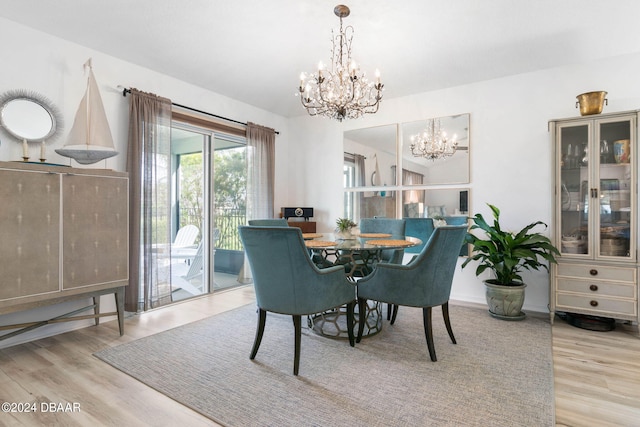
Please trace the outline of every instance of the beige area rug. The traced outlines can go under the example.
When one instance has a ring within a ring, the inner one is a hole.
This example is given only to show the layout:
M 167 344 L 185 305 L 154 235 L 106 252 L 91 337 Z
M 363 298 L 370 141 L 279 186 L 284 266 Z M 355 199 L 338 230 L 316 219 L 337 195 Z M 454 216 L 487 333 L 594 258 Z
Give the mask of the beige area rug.
M 115 347 L 96 352 L 95 356 L 177 401 L 221 424 L 233 426 L 554 426 L 554 400 L 550 326 L 547 320 L 530 316 L 520 323 L 494 319 L 481 309 L 455 305 L 450 306 L 450 317 L 458 345 L 450 343 L 439 309 L 434 309 L 434 339 L 438 361 L 430 362 L 423 330 L 421 309 L 401 307 L 395 325 L 390 325 L 385 319 L 382 331 L 351 348 L 346 340 L 324 338 L 307 329 L 303 329 L 300 376 L 293 376 L 293 323 L 289 316 L 268 314 L 263 341 L 255 361 L 249 359 L 257 318 L 255 306 L 251 304 L 222 314 Z

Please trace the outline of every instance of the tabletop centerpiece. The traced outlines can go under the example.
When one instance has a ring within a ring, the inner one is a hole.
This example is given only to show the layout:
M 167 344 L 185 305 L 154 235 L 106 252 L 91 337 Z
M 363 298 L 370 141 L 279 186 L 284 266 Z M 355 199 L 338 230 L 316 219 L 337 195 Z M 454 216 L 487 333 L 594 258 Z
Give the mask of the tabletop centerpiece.
M 340 218 L 336 220 L 336 227 L 335 232 L 338 239 L 346 240 L 354 238 L 352 231 L 353 228 L 357 227 L 357 224 L 348 218 Z

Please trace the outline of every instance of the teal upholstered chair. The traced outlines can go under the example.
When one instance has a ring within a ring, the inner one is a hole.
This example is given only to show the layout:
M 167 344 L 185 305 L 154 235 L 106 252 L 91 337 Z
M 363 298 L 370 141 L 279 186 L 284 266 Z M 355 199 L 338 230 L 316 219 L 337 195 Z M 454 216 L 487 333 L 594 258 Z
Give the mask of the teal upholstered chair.
M 422 240 L 422 244 L 411 247 L 405 249 L 405 253 L 420 253 L 426 244 L 434 230 L 433 218 L 403 218 L 406 223 L 406 236 L 416 237 Z M 464 216 L 444 216 L 447 225 L 459 225 L 468 224 L 468 218 Z M 465 256 L 468 254 L 466 250 L 466 245 L 463 246 L 459 256 Z
M 469 218 L 465 216 L 446 216 L 445 219 L 447 225 L 459 225 L 468 224 L 469 220 Z M 460 256 L 467 256 L 469 255 L 468 246 L 467 244 L 463 244 L 461 248 L 459 255 Z
M 291 315 L 293 319 L 295 335 L 294 360 L 294 375 L 298 375 L 300 356 L 301 332 L 301 316 L 319 313 L 347 304 L 347 327 L 350 345 L 354 347 L 354 313 L 356 292 L 353 284 L 347 280 L 342 266 L 320 269 L 315 266 L 308 255 L 300 228 L 288 227 L 239 226 L 239 232 L 252 272 L 257 303 L 259 309 L 258 324 L 254 344 L 249 359 L 254 359 L 258 351 L 264 331 L 267 312 Z
M 405 220 L 401 219 L 383 218 L 362 218 L 359 227 L 361 233 L 386 233 L 395 236 L 405 236 Z M 402 263 L 402 258 L 404 253 L 403 249 L 382 250 L 381 260 L 387 262 L 398 263 Z
M 446 327 L 452 342 L 456 343 L 451 327 L 448 310 L 448 302 L 459 251 L 468 228 L 466 225 L 444 226 L 436 228 L 421 253 L 406 265 L 379 263 L 372 274 L 360 280 L 357 285 L 358 301 L 361 313 L 368 299 L 390 304 L 423 308 L 423 321 L 426 340 L 431 360 L 437 361 L 433 340 L 431 321 L 432 306 L 441 306 Z M 357 343 L 361 339 L 363 330 L 361 321 L 358 333 Z
M 445 216 L 444 218 L 448 226 L 449 225 L 459 225 L 468 224 L 468 217 L 464 216 Z
M 287 220 L 283 218 L 269 218 L 265 219 L 258 219 L 248 220 L 248 224 L 251 226 L 274 226 L 287 227 L 289 226 Z
M 261 226 L 284 227 L 289 227 L 288 221 L 283 218 L 272 219 L 268 218 L 266 219 L 257 219 L 249 220 L 248 223 L 251 226 Z M 314 263 L 320 268 L 324 268 L 328 266 L 334 264 L 328 264 L 326 260 L 322 257 L 314 254 L 309 249 L 309 255 L 312 259 Z
M 422 242 L 421 244 L 404 249 L 406 253 L 419 253 L 422 251 L 435 229 L 432 218 L 404 218 L 406 225 L 406 235 L 419 238 Z M 444 218 L 448 226 L 449 225 L 462 225 L 468 223 L 468 218 L 463 216 L 449 216 Z M 388 311 L 387 318 L 393 324 L 395 321 L 398 311 L 398 305 L 392 307 L 390 306 Z M 467 245 L 462 244 L 459 256 L 464 256 L 468 255 Z
M 417 254 L 422 251 L 434 230 L 434 227 L 432 218 L 404 218 L 406 226 L 405 228 L 406 236 L 415 237 L 421 239 L 422 244 L 411 247 L 405 249 L 405 253 L 410 253 Z
M 386 233 L 391 234 L 394 236 L 403 236 L 408 235 L 414 237 L 419 237 L 406 233 L 406 218 L 401 220 L 388 218 L 374 217 L 376 218 L 365 218 L 360 221 L 360 233 Z M 405 249 L 390 249 L 381 251 L 381 261 L 386 262 L 401 264 L 403 259 Z M 393 308 L 390 304 L 387 309 L 387 320 L 391 319 Z M 371 270 L 366 270 L 365 275 L 370 274 Z M 395 309 L 397 313 L 397 307 Z

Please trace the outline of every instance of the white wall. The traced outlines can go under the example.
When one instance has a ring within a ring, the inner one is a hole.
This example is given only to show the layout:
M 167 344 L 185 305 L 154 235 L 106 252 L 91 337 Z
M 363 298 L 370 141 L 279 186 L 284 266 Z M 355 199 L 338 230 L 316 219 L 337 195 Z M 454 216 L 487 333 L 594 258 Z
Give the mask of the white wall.
M 65 131 L 49 150 L 62 146 L 84 88 L 85 77 L 82 64 L 91 56 L 117 149 L 122 153 L 107 163 L 108 168 L 124 171 L 128 120 L 128 103 L 116 86 L 133 87 L 167 97 L 178 103 L 242 121 L 250 121 L 275 128 L 281 133 L 276 140 L 276 214 L 281 206 L 313 206 L 319 231 L 331 231 L 342 210 L 342 133 L 346 130 L 470 112 L 471 176 L 470 211 L 491 215 L 486 203 L 496 204 L 503 212 L 502 219 L 507 227 L 517 229 L 538 219 L 551 224 L 552 216 L 551 198 L 552 184 L 551 148 L 547 127 L 548 119 L 578 116 L 574 96 L 587 91 L 607 90 L 609 103 L 604 112 L 630 110 L 640 107 L 640 87 L 637 83 L 637 71 L 640 67 L 640 54 L 626 56 L 509 77 L 395 99 L 385 99 L 378 114 L 342 123 L 304 115 L 288 119 L 69 42 L 64 41 L 0 18 L 0 37 L 8 42 L 2 46 L 5 60 L 0 70 L 0 92 L 22 88 L 35 91 L 50 98 L 62 112 L 66 122 Z M 470 268 L 456 272 L 452 299 L 484 302 L 483 287 Z M 528 284 L 525 310 L 547 311 L 548 300 L 548 275 L 541 273 L 525 277 Z M 0 347 L 93 323 L 88 321 L 48 326 L 38 331 L 0 342 Z M 0 160 L 9 161 L 21 159 L 20 145 L 1 133 Z M 38 309 L 37 315 L 43 317 L 60 314 L 71 307 L 67 306 Z M 0 315 L 0 324 L 23 320 L 35 313 Z M 48 161 L 68 164 L 68 159 L 52 154 Z M 108 310 L 112 305 L 111 299 L 102 301 Z
M 244 122 L 249 121 L 273 128 L 280 132 L 276 139 L 276 169 L 281 170 L 287 167 L 288 121 L 281 116 L 268 112 L 118 59 L 48 35 L 0 18 L 0 38 L 5 41 L 2 49 L 4 60 L 0 70 L 0 94 L 10 90 L 23 89 L 36 92 L 49 98 L 62 114 L 64 122 L 64 129 L 60 138 L 49 143 L 47 161 L 52 163 L 69 164 L 70 159 L 57 155 L 53 150 L 63 146 L 85 88 L 87 77 L 82 67 L 88 58 L 93 58 L 93 67 L 98 83 L 116 147 L 120 154 L 107 161 L 106 168 L 124 171 L 126 163 L 129 103 L 117 86 L 132 87 L 169 98 L 177 103 Z M 88 299 L 56 306 L 0 316 L 0 325 L 46 319 L 89 304 Z M 92 324 L 89 320 L 50 325 L 0 342 L 0 348 Z M 0 161 L 21 161 L 21 144 L 9 137 L 5 132 L 0 132 Z M 103 312 L 114 311 L 115 305 L 113 296 L 103 296 L 101 302 Z M 286 189 L 288 181 L 285 174 L 277 174 L 278 189 Z M 285 206 L 287 193 L 279 192 L 276 196 L 276 206 Z M 38 144 L 33 144 L 31 148 L 32 158 L 39 155 Z M 104 162 L 84 167 L 105 168 Z M 73 167 L 83 167 L 73 161 Z
M 341 124 L 320 118 L 301 116 L 291 120 L 292 139 L 300 144 L 290 164 L 300 166 L 299 175 L 306 177 L 289 194 L 291 203 L 316 207 L 319 230 L 330 231 L 342 211 L 342 131 L 353 129 L 470 112 L 470 153 L 471 157 L 470 214 L 481 213 L 490 219 L 491 213 L 486 203 L 497 205 L 502 211 L 501 219 L 506 227 L 517 230 L 538 219 L 552 225 L 552 146 L 547 128 L 549 119 L 579 116 L 579 111 L 575 107 L 576 95 L 587 91 L 607 90 L 609 103 L 602 113 L 640 109 L 640 88 L 637 75 L 640 68 L 640 54 L 636 54 L 514 76 L 400 98 L 383 100 L 380 110 L 377 114 Z M 484 290 L 480 280 L 475 277 L 473 266 L 456 272 L 451 299 L 484 303 Z M 525 309 L 548 312 L 549 277 L 545 272 L 524 275 L 528 284 Z

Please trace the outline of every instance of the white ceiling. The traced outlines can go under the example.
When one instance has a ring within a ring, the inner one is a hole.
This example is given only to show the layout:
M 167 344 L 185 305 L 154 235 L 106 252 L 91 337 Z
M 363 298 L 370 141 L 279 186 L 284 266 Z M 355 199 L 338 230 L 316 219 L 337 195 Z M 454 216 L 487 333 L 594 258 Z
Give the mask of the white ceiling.
M 0 16 L 264 109 L 286 116 L 304 114 L 296 94 L 300 71 L 312 72 L 320 60 L 329 63 L 331 30 L 340 24 L 333 11 L 339 0 L 54 0 L 0 0 Z M 352 11 L 343 24 L 354 26 L 353 57 L 370 77 L 378 67 L 385 85 L 384 98 L 391 98 L 516 74 L 640 51 L 640 0 L 352 0 L 346 3 Z

